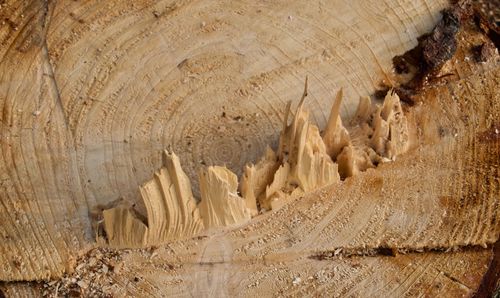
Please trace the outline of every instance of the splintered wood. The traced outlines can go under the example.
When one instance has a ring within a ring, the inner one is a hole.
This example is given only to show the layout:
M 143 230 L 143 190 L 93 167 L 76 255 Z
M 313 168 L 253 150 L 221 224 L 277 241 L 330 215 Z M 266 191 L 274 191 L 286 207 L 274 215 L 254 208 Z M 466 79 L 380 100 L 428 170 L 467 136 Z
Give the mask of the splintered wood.
M 334 100 L 327 126 L 322 138 L 318 127 L 309 121 L 309 114 L 304 105 L 307 94 L 307 77 L 304 91 L 291 123 L 288 124 L 291 102 L 287 104 L 277 154 L 268 146 L 265 154 L 256 165 L 250 164 L 246 166 L 240 185 L 242 197 L 238 194 L 238 180 L 236 175 L 225 167 L 213 166 L 200 171 L 200 184 L 201 200 L 197 207 L 191 188 L 191 183 L 181 167 L 179 159 L 174 153 L 164 151 L 164 167 L 154 174 L 154 178 L 140 187 L 141 195 L 147 210 L 147 217 L 144 222 L 132 207 L 118 206 L 103 211 L 104 227 L 108 244 L 113 247 L 144 247 L 163 243 L 172 240 L 195 236 L 204 229 L 241 224 L 263 211 L 279 208 L 300 195 L 340 181 L 340 177 L 347 178 L 367 169 L 374 167 L 381 162 L 394 160 L 398 154 L 404 153 L 409 147 L 409 136 L 407 120 L 402 110 L 398 95 L 392 91 L 388 92 L 382 105 L 373 105 L 369 99 L 364 98 L 360 100 L 357 112 L 352 122 L 358 130 L 357 139 L 352 141 L 348 130 L 343 126 L 340 116 L 340 107 L 343 94 L 341 89 Z
M 190 182 L 180 165 L 177 155 L 164 151 L 164 167 L 154 174 L 154 178 L 141 186 L 140 191 L 147 210 L 147 223 L 142 221 L 135 210 L 121 206 L 103 210 L 104 226 L 109 243 L 115 247 L 140 247 L 159 244 L 167 240 L 177 239 L 192 236 L 198 233 L 204 227 L 192 193 Z
M 448 0 L 252 1 L 204 0 L 72 1 L 8 0 L 0 2 L 0 295 L 13 296 L 157 297 L 162 296 L 258 297 L 263 296 L 367 296 L 390 297 L 425 296 L 450 297 L 469 296 L 479 287 L 493 253 L 486 247 L 498 240 L 500 211 L 500 131 L 499 56 L 493 40 L 497 31 L 485 32 L 485 15 L 464 26 L 459 11 L 450 9 L 444 18 L 439 11 L 450 6 Z M 431 36 L 424 59 L 409 59 L 423 35 Z M 426 65 L 443 64 L 437 74 L 420 76 Z M 357 257 L 366 252 L 385 253 L 408 253 L 404 255 Z M 300 97 L 304 77 L 309 76 L 308 96 Z
M 213 166 L 200 173 L 200 188 L 202 197 L 199 208 L 206 229 L 214 227 L 225 226 L 241 223 L 250 219 L 250 214 L 247 209 L 245 201 L 237 194 L 237 186 L 238 188 L 237 176 L 225 167 Z

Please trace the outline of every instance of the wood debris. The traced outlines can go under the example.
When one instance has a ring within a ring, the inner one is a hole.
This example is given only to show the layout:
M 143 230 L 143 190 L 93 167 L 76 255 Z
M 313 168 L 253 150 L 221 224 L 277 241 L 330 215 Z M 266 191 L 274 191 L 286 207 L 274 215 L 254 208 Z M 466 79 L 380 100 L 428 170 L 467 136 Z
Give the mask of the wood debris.
M 381 162 L 393 160 L 409 148 L 409 137 L 407 121 L 402 109 L 398 95 L 392 91 L 388 92 L 382 105 L 372 106 L 369 99 L 364 98 L 360 100 L 356 115 L 350 123 L 355 123 L 353 131 L 359 135 L 352 140 L 348 129 L 343 126 L 340 116 L 340 108 L 343 94 L 342 89 L 337 93 L 325 131 L 322 137 L 318 127 L 310 122 L 308 111 L 303 107 L 307 96 L 307 78 L 304 91 L 292 121 L 288 125 L 291 103 L 287 104 L 277 154 L 269 146 L 263 157 L 256 165 L 247 164 L 239 187 L 237 176 L 226 167 L 212 166 L 200 171 L 199 177 L 200 183 L 201 200 L 197 207 L 191 189 L 191 184 L 181 167 L 179 159 L 175 154 L 164 151 L 164 166 L 155 174 L 153 179 L 147 182 L 140 188 L 142 197 L 147 209 L 147 220 L 141 220 L 141 216 L 132 208 L 120 206 L 103 211 L 104 225 L 109 245 L 113 247 L 144 247 L 193 236 L 205 229 L 244 223 L 260 212 L 278 209 L 291 200 L 303 194 L 340 181 L 341 177 L 346 178 L 372 167 Z M 237 192 L 240 188 L 242 196 Z
M 241 223 L 250 219 L 250 214 L 247 209 L 245 200 L 237 194 L 238 183 L 237 176 L 225 167 L 213 166 L 200 173 L 200 179 L 201 201 L 199 205 L 201 215 L 206 228 L 225 226 Z
M 191 184 L 180 164 L 179 158 L 173 153 L 164 151 L 164 166 L 154 174 L 154 178 L 141 186 L 140 191 L 147 210 L 147 222 L 143 222 L 133 209 L 120 206 L 109 209 L 103 211 L 104 219 L 104 226 L 108 242 L 112 247 L 141 247 L 158 244 L 169 240 L 193 236 L 199 233 L 203 226 L 191 189 Z

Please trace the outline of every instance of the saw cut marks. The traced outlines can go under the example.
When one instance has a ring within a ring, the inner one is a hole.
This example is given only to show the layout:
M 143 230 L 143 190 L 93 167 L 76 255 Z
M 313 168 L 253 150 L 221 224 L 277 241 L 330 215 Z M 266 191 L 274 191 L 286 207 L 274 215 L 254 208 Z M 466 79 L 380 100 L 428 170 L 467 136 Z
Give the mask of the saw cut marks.
M 140 214 L 147 214 L 138 187 L 151 178 L 153 170 L 162 167 L 161 151 L 168 145 L 177 153 L 193 186 L 193 195 L 199 198 L 198 169 L 200 165 L 225 165 L 241 178 L 246 162 L 259 160 L 268 143 L 275 149 L 285 101 L 295 98 L 295 87 L 300 85 L 304 75 L 309 74 L 313 86 L 308 104 L 311 118 L 323 128 L 326 123 L 331 90 L 344 86 L 344 93 L 352 102 L 343 101 L 342 116 L 348 116 L 354 111 L 359 97 L 375 92 L 381 79 L 390 80 L 392 57 L 415 46 L 417 37 L 430 31 L 439 18 L 439 11 L 448 5 L 448 1 L 329 1 L 270 1 L 251 3 L 221 0 L 211 1 L 95 1 L 28 1 L 8 0 L 1 3 L 0 49 L 1 89 L 2 180 L 0 213 L 2 232 L 0 279 L 5 280 L 30 280 L 61 276 L 70 266 L 74 253 L 94 244 L 95 235 L 89 215 L 95 206 L 105 206 L 119 198 L 135 203 Z
M 191 184 L 181 167 L 179 159 L 175 154 L 164 151 L 164 167 L 159 170 L 152 179 L 141 186 L 140 191 L 147 210 L 147 226 L 135 210 L 121 206 L 103 211 L 104 224 L 109 244 L 114 247 L 142 247 L 193 236 L 205 229 L 242 224 L 260 212 L 279 208 L 297 196 L 339 182 L 341 177 L 346 178 L 372 167 L 381 162 L 393 160 L 397 155 L 405 152 L 409 147 L 408 126 L 397 94 L 389 90 L 382 105 L 374 105 L 367 99 L 360 100 L 354 131 L 358 130 L 359 136 L 355 142 L 351 140 L 348 129 L 343 126 L 339 113 L 342 96 L 342 89 L 337 93 L 323 138 L 318 127 L 309 121 L 309 112 L 303 107 L 307 96 L 307 77 L 303 94 L 291 123 L 288 125 L 291 103 L 287 104 L 277 154 L 269 146 L 264 156 L 256 165 L 247 164 L 239 187 L 243 196 L 238 195 L 238 176 L 225 167 L 212 166 L 200 171 L 199 178 L 201 201 L 197 207 L 192 193 Z
M 492 257 L 492 250 L 468 247 L 455 251 L 454 245 L 486 245 L 498 239 L 499 197 L 499 169 L 500 136 L 496 133 L 500 98 L 496 89 L 500 76 L 497 67 L 495 72 L 474 75 L 446 85 L 434 87 L 419 98 L 423 105 L 417 105 L 405 112 L 409 125 L 418 124 L 416 140 L 411 139 L 411 149 L 394 162 L 385 163 L 376 169 L 363 172 L 359 176 L 305 195 L 277 211 L 265 213 L 239 229 L 221 230 L 214 234 L 175 242 L 149 250 L 107 251 L 122 258 L 111 262 L 118 273 L 96 276 L 84 271 L 105 265 L 108 257 L 100 258 L 101 265 L 96 266 L 91 256 L 82 258 L 74 274 L 51 286 L 51 292 L 66 293 L 82 280 L 89 286 L 85 293 L 92 293 L 93 289 L 118 296 L 126 292 L 131 296 L 153 296 L 160 290 L 180 296 L 210 295 L 219 297 L 244 296 L 306 296 L 310 293 L 331 297 L 359 296 L 396 297 L 412 297 L 424 295 L 435 297 L 469 297 L 477 290 Z M 422 253 L 400 254 L 396 256 L 347 257 L 350 252 L 365 251 L 371 247 L 386 255 L 405 247 Z M 349 129 L 353 144 L 358 145 L 359 137 L 352 125 Z M 470 123 L 464 115 L 484 121 Z M 446 252 L 425 252 L 433 248 L 446 249 Z M 318 257 L 318 252 L 328 252 L 329 258 Z M 492 118 L 480 117 L 491 112 Z

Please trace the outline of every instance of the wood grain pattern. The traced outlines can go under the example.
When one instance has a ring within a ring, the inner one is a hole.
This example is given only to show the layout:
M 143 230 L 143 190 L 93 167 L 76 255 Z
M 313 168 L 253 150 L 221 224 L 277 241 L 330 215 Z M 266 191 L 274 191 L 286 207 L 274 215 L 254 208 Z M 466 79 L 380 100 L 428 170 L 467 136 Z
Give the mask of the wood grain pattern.
M 431 30 L 448 1 L 355 1 L 172 1 L 7 1 L 0 3 L 0 103 L 0 281 L 63 278 L 48 288 L 53 294 L 57 285 L 62 293 L 71 287 L 88 296 L 95 289 L 118 296 L 227 295 L 253 296 L 263 294 L 301 296 L 314 291 L 330 296 L 454 296 L 472 294 L 478 287 L 492 252 L 474 247 L 451 253 L 414 253 L 395 257 L 344 257 L 342 251 L 385 247 L 413 251 L 490 244 L 499 238 L 500 157 L 500 108 L 498 54 L 485 64 L 475 63 L 463 49 L 443 69 L 454 78 L 420 95 L 422 104 L 409 109 L 407 117 L 417 134 L 410 137 L 414 148 L 394 161 L 306 195 L 275 211 L 259 216 L 235 229 L 220 229 L 197 238 L 173 242 L 152 251 L 142 250 L 115 252 L 97 250 L 81 255 L 96 244 L 90 215 L 93 208 L 122 198 L 137 205 L 140 213 L 146 214 L 139 189 L 162 164 L 161 152 L 168 148 L 178 153 L 197 198 L 200 194 L 197 176 L 200 166 L 225 165 L 240 177 L 246 163 L 258 161 L 269 143 L 276 149 L 288 99 L 296 107 L 306 74 L 309 78 L 309 97 L 307 105 L 312 121 L 321 128 L 326 127 L 332 99 L 342 86 L 344 95 L 339 114 L 344 121 L 352 118 L 361 97 L 372 95 L 381 82 L 394 83 L 391 58 L 417 45 L 417 37 Z M 1 284 L 0 290 L 10 297 L 18 290 L 28 296 L 37 295 L 31 284 Z M 478 39 L 467 35 L 463 45 L 472 46 Z M 313 258 L 322 255 L 334 255 L 330 261 Z M 86 287 L 70 281 L 77 277 Z M 98 267 L 99 276 L 88 273 Z

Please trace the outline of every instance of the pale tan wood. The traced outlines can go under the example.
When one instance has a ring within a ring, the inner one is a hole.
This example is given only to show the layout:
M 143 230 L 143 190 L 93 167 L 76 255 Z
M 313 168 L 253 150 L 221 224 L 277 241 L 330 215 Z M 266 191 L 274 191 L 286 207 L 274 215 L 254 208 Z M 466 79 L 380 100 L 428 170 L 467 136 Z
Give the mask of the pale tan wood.
M 238 179 L 236 175 L 225 167 L 214 166 L 200 172 L 200 183 L 201 201 L 199 205 L 200 214 L 205 226 L 207 229 L 244 223 L 249 220 L 251 216 L 249 211 L 246 206 L 246 201 L 237 194 L 238 184 Z
M 328 155 L 324 144 L 320 136 L 318 127 L 309 121 L 309 112 L 303 108 L 307 94 L 307 78 L 306 80 L 304 91 L 294 116 L 289 126 L 287 122 L 290 105 L 287 105 L 287 111 L 285 116 L 284 129 L 280 132 L 279 146 L 277 156 L 281 163 L 280 167 L 274 176 L 274 180 L 266 188 L 266 197 L 262 198 L 262 205 L 267 208 L 265 202 L 271 202 L 271 205 L 277 203 L 276 200 L 288 200 L 286 197 L 308 192 L 326 185 L 337 182 L 341 179 L 338 174 L 337 167 Z
M 495 221 L 499 214 L 498 206 L 498 166 L 491 167 L 485 175 L 494 179 L 486 187 L 492 192 L 481 194 L 482 201 L 464 201 L 465 206 L 449 205 L 454 199 L 443 196 L 455 187 L 449 184 L 450 179 L 464 181 L 453 177 L 463 169 L 474 168 L 483 163 L 490 164 L 489 158 L 455 160 L 457 155 L 478 153 L 469 151 L 455 134 L 445 135 L 435 128 L 440 124 L 444 130 L 454 127 L 465 133 L 465 125 L 470 125 L 461 116 L 469 110 L 442 109 L 438 106 L 452 107 L 457 102 L 470 104 L 470 110 L 483 114 L 485 107 L 496 111 L 500 105 L 500 99 L 492 87 L 497 84 L 500 70 L 496 69 L 485 74 L 467 78 L 455 84 L 431 90 L 423 97 L 427 105 L 411 111 L 408 116 L 422 131 L 417 136 L 420 147 L 400 156 L 395 162 L 391 162 L 347 180 L 295 199 L 293 203 L 283 205 L 281 209 L 255 218 L 247 225 L 235 230 L 210 233 L 206 237 L 174 242 L 145 257 L 142 251 L 128 253 L 123 261 L 126 271 L 112 278 L 124 283 L 138 272 L 156 271 L 141 275 L 142 280 L 131 290 L 130 295 L 155 295 L 155 289 L 168 294 L 186 296 L 193 294 L 228 296 L 234 295 L 251 296 L 257 293 L 286 293 L 292 296 L 314 291 L 339 295 L 356 294 L 411 296 L 427 293 L 452 297 L 459 295 L 471 295 L 477 287 L 485 270 L 491 251 L 474 249 L 458 253 L 430 253 L 402 255 L 395 258 L 379 257 L 341 259 L 344 254 L 368 252 L 370 248 L 389 247 L 401 252 L 416 252 L 431 249 L 450 249 L 470 245 L 484 245 L 497 241 L 500 228 Z M 487 139 L 484 145 L 489 154 L 496 154 L 500 149 L 498 142 Z M 472 142 L 484 142 L 482 130 L 491 126 L 486 122 L 474 128 L 479 134 Z M 332 254 L 325 262 L 314 259 L 327 251 Z M 104 286 L 107 292 L 117 294 L 122 290 Z M 471 83 L 469 91 L 464 91 L 461 87 L 465 81 Z M 165 263 L 175 269 L 153 269 Z M 440 165 L 457 163 L 456 167 L 445 169 Z M 438 170 L 444 173 L 429 175 L 422 174 Z M 106 277 L 93 286 L 105 285 Z M 208 272 L 202 267 L 208 264 L 213 268 Z M 429 112 L 439 116 L 429 118 Z M 167 286 L 163 286 L 164 280 L 170 280 Z M 473 191 L 465 186 L 464 192 Z M 442 94 L 438 101 L 435 94 Z M 356 208 L 357 205 L 371 208 Z
M 162 166 L 161 151 L 170 145 L 178 152 L 198 197 L 197 172 L 201 162 L 211 165 L 225 165 L 239 175 L 246 163 L 258 160 L 267 144 L 277 142 L 286 100 L 297 100 L 304 76 L 309 73 L 309 97 L 307 104 L 313 123 L 325 128 L 332 96 L 342 86 L 346 95 L 341 110 L 343 120 L 350 120 L 360 97 L 372 94 L 381 80 L 391 81 L 391 58 L 416 45 L 416 37 L 429 31 L 439 18 L 438 12 L 448 1 L 299 1 L 250 3 L 235 1 L 163 1 L 157 2 L 93 1 L 77 2 L 9 1 L 3 4 L 0 13 L 11 21 L 0 26 L 1 146 L 0 263 L 0 280 L 28 280 L 59 276 L 73 265 L 72 257 L 95 243 L 89 212 L 94 206 L 105 205 L 121 197 L 138 204 L 140 213 L 147 213 L 140 199 L 139 186 L 150 179 L 153 172 Z M 456 85 L 432 91 L 427 102 L 407 119 L 421 129 L 410 152 L 395 161 L 347 180 L 339 185 L 284 205 L 280 210 L 259 217 L 247 227 L 257 231 L 240 238 L 232 234 L 249 232 L 240 228 L 226 236 L 187 240 L 160 247 L 159 258 L 147 271 L 145 251 L 132 251 L 121 274 L 103 276 L 101 285 L 110 281 L 118 285 L 109 292 L 136 296 L 170 294 L 223 293 L 249 295 L 265 293 L 300 295 L 316 289 L 326 294 L 433 295 L 469 294 L 475 289 L 490 255 L 485 251 L 450 254 L 425 254 L 394 259 L 380 258 L 326 262 L 308 260 L 310 253 L 342 247 L 358 248 L 379 243 L 409 247 L 484 244 L 498 239 L 498 142 L 488 137 L 498 116 L 498 72 L 469 77 L 484 70 L 461 56 L 448 68 L 463 79 Z M 322 285 L 304 282 L 322 270 L 335 277 Z M 165 262 L 182 265 L 183 269 L 165 269 Z M 472 270 L 476 279 L 466 274 L 475 263 L 483 269 Z M 206 271 L 205 261 L 214 262 L 214 271 Z M 250 264 L 237 265 L 240 255 L 248 259 Z M 263 257 L 268 254 L 267 259 L 285 263 L 275 267 Z M 292 282 L 297 275 L 303 279 L 294 287 Z M 211 284 L 208 276 L 223 276 Z M 306 250 L 296 261 L 288 259 Z M 144 278 L 137 284 L 132 281 L 135 276 Z M 240 282 L 249 275 L 248 283 Z
M 377 111 L 373 118 L 374 123 L 372 141 L 372 147 L 376 152 L 387 159 L 394 160 L 396 156 L 407 151 L 409 147 L 409 136 L 407 120 L 403 113 L 400 101 L 398 95 L 392 91 L 385 96 L 383 105 L 377 109 Z
M 269 147 L 267 147 L 265 155 L 259 161 L 256 165 L 250 164 L 245 166 L 244 174 L 243 174 L 240 185 L 242 195 L 245 199 L 246 205 L 253 217 L 258 214 L 258 208 L 257 204 L 258 198 L 265 195 L 267 198 L 268 194 L 266 191 L 269 185 L 273 183 L 275 174 L 279 167 L 279 165 L 276 153 Z M 266 209 L 270 210 L 269 205 Z
M 280 190 L 286 186 L 287 180 L 290 174 L 290 163 L 286 162 L 280 166 L 274 174 L 272 183 L 267 186 L 266 189 L 265 196 L 260 197 L 260 204 L 262 209 L 266 210 L 277 209 L 273 207 L 273 203 L 277 207 L 283 205 L 278 203 L 292 196 L 285 194 Z
M 198 234 L 204 227 L 199 211 L 192 193 L 190 181 L 182 169 L 179 158 L 173 153 L 164 150 L 164 166 L 154 174 L 154 178 L 144 183 L 140 188 L 142 198 L 147 210 L 146 219 L 141 219 L 136 210 L 128 206 L 119 206 L 103 210 L 103 223 L 106 234 L 106 239 L 101 239 L 102 244 L 108 243 L 111 247 L 120 248 L 137 248 L 158 245 L 170 240 L 191 237 Z
M 338 155 L 341 153 L 342 149 L 350 144 L 350 138 L 348 132 L 342 124 L 342 121 L 340 117 L 340 110 L 343 94 L 342 88 L 337 93 L 337 94 L 330 113 L 328 123 L 327 123 L 323 137 L 327 153 L 334 161 L 336 160 Z
M 429 90 L 421 97 L 427 104 L 411 111 L 408 116 L 422 129 L 417 138 L 420 147 L 400 156 L 395 162 L 391 162 L 295 200 L 279 209 L 257 217 L 241 228 L 226 231 L 222 230 L 195 239 L 174 242 L 153 251 L 135 251 L 122 254 L 118 263 L 123 264 L 118 274 L 104 275 L 94 286 L 114 295 L 181 296 L 200 295 L 253 297 L 261 294 L 305 296 L 315 293 L 331 296 L 357 295 L 411 297 L 422 295 L 446 297 L 471 296 L 477 288 L 490 260 L 491 250 L 475 248 L 454 252 L 452 247 L 476 244 L 482 245 L 498 240 L 499 227 L 495 220 L 499 217 L 498 202 L 498 154 L 500 147 L 497 139 L 484 139 L 484 132 L 489 130 L 499 110 L 500 98 L 493 87 L 499 84 L 499 68 L 468 77 L 455 83 Z M 345 249 L 362 250 L 381 245 L 414 252 L 434 248 L 450 249 L 450 252 L 412 253 L 395 257 L 343 257 Z M 487 192 L 477 193 L 478 199 L 455 200 L 452 191 L 458 191 L 467 198 L 469 193 L 474 193 L 477 186 L 467 182 L 480 177 L 490 177 L 483 181 Z M 493 113 L 472 125 L 464 116 L 489 115 L 487 111 Z M 313 257 L 326 250 L 334 256 L 323 261 Z M 473 146 L 483 146 L 481 151 L 469 150 Z M 82 271 L 81 277 L 84 281 L 89 276 Z M 119 286 L 109 286 L 110 279 Z M 482 172 L 473 172 L 479 165 Z M 449 133 L 443 134 L 439 126 Z M 84 258 L 81 263 L 86 266 L 87 262 Z M 438 117 L 428 117 L 432 113 Z
M 107 237 L 107 241 L 101 241 L 105 243 L 109 243 L 112 247 L 121 248 L 131 248 L 144 247 L 148 245 L 148 228 L 144 222 L 139 218 L 133 210 L 125 207 L 115 207 L 115 208 L 104 210 L 103 215 L 104 224 Z

